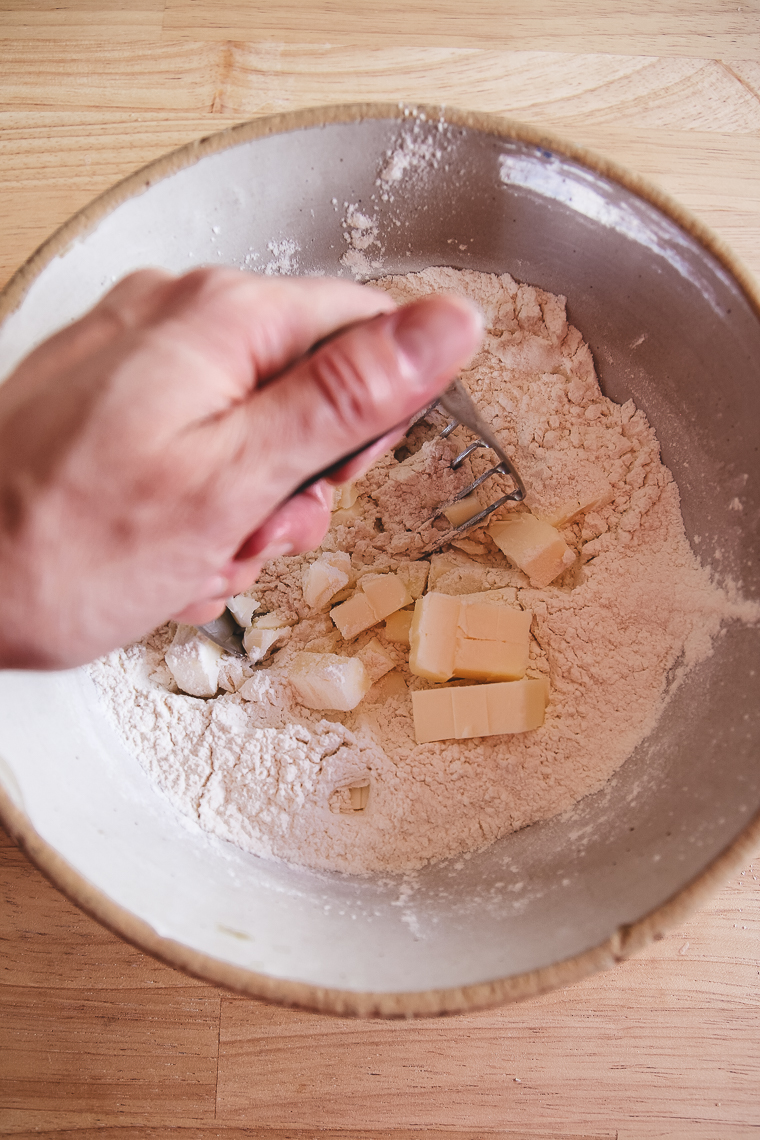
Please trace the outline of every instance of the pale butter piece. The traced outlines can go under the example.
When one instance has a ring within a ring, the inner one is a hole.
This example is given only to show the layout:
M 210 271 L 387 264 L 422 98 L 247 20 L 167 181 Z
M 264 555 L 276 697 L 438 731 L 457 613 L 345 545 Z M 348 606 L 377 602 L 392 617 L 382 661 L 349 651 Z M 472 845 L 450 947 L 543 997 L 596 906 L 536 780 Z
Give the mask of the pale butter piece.
M 310 607 L 318 609 L 325 607 L 338 592 L 348 585 L 351 580 L 352 572 L 350 554 L 342 552 L 326 552 L 304 569 L 302 577 L 302 589 L 304 600 Z
M 436 689 L 412 691 L 412 702 L 416 742 L 420 744 L 447 739 L 456 739 L 451 693 L 455 690 L 440 688 Z
M 433 681 L 446 681 L 453 675 L 457 625 L 460 606 L 458 597 L 432 592 L 417 600 L 410 630 L 410 648 L 409 667 L 412 672 Z
M 356 484 L 352 481 L 348 481 L 333 488 L 333 510 L 344 509 L 348 509 L 354 506 L 359 494 Z
M 529 576 L 532 587 L 544 588 L 575 561 L 575 556 L 554 527 L 530 514 L 522 513 L 511 519 L 490 524 L 489 533 L 498 547 L 517 567 Z
M 241 627 L 246 628 L 251 624 L 254 612 L 258 609 L 260 603 L 256 599 L 245 594 L 240 594 L 226 599 L 226 605 L 235 620 Z
M 345 639 L 349 640 L 411 602 L 411 597 L 405 584 L 394 573 L 375 575 L 368 575 L 360 581 L 361 588 L 351 599 L 332 609 L 331 618 Z
M 412 597 L 406 585 L 393 572 L 375 577 L 365 577 L 361 582 L 361 586 L 370 603 L 378 621 L 383 619 L 412 602 Z
M 396 660 L 380 643 L 377 638 L 373 638 L 355 655 L 361 660 L 372 683 L 396 667 Z
M 358 591 L 353 597 L 333 608 L 330 615 L 332 620 L 345 640 L 350 640 L 376 623 L 377 619 L 369 600 L 363 592 Z
M 356 707 L 371 687 L 371 681 L 361 660 L 356 657 L 343 657 L 338 655 L 301 652 L 294 656 L 289 666 L 288 675 L 300 702 L 309 708 L 323 710 L 350 711 Z
M 201 635 L 195 627 L 187 625 L 178 625 L 172 642 L 165 654 L 165 663 L 179 689 L 189 695 L 202 698 L 213 697 L 218 690 L 219 661 L 223 653 L 221 648 Z
M 243 636 L 243 645 L 251 661 L 256 662 L 262 660 L 274 645 L 287 639 L 290 635 L 291 631 L 289 627 L 275 626 L 268 625 L 264 626 L 253 625 L 247 629 Z
M 527 643 L 532 619 L 532 613 L 501 604 L 484 601 L 474 601 L 466 600 L 459 596 L 460 608 L 458 622 L 458 628 L 465 637 L 486 640 L 522 643 Z
M 529 654 L 529 643 L 526 636 L 524 644 L 466 638 L 458 634 L 455 647 L 453 676 L 465 679 L 493 681 L 509 681 L 516 680 L 524 676 L 528 664 Z
M 460 597 L 432 592 L 416 602 L 414 616 L 410 630 L 410 649 L 409 666 L 411 671 L 430 680 L 444 682 L 455 676 L 468 679 L 492 681 L 516 680 L 524 675 L 529 660 L 529 632 L 532 616 L 529 612 L 477 601 L 463 602 Z
M 386 638 L 391 641 L 406 645 L 410 645 L 410 629 L 414 614 L 412 610 L 399 610 L 387 617 L 385 621 L 384 633 Z
M 412 697 L 416 741 L 421 744 L 448 739 L 468 739 L 484 736 L 519 733 L 536 729 L 544 723 L 547 690 L 545 680 L 524 678 L 520 680 L 477 685 L 414 691 Z
M 445 509 L 444 514 L 452 526 L 456 528 L 465 523 L 476 515 L 480 513 L 483 508 L 481 502 L 477 493 L 473 493 L 463 498 L 458 500 Z
M 427 561 L 417 561 L 403 564 L 396 569 L 396 575 L 406 586 L 413 601 L 423 594 L 427 583 L 430 565 Z

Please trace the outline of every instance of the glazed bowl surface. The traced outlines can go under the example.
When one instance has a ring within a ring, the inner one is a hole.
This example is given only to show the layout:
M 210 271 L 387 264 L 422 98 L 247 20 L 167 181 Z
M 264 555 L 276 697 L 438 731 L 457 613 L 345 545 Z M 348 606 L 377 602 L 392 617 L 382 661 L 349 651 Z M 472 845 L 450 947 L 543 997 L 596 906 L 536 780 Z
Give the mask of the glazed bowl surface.
M 174 811 L 110 728 L 86 672 L 0 675 L 0 807 L 4 821 L 39 866 L 75 901 L 123 936 L 181 969 L 259 997 L 340 1014 L 411 1016 L 474 1009 L 564 985 L 630 954 L 684 916 L 748 858 L 760 835 L 759 699 L 760 634 L 756 626 L 733 624 L 673 694 L 658 725 L 605 788 L 565 816 L 530 826 L 453 866 L 432 864 L 409 879 L 387 874 L 356 878 L 307 870 L 251 856 L 209 835 Z M 558 140 L 506 120 L 435 108 L 374 105 L 324 108 L 254 121 L 177 151 L 124 181 L 70 221 L 26 264 L 0 296 L 0 359 L 3 376 L 39 341 L 88 309 L 123 274 L 148 264 L 179 272 L 209 262 L 263 272 L 374 276 L 444 265 L 501 273 L 568 297 L 568 317 L 589 342 L 605 394 L 620 403 L 632 397 L 654 426 L 680 490 L 687 533 L 700 558 L 750 600 L 760 596 L 760 510 L 758 436 L 760 417 L 760 303 L 754 282 L 728 250 L 688 213 L 630 173 Z M 378 240 L 362 251 L 351 247 L 351 210 L 371 215 Z

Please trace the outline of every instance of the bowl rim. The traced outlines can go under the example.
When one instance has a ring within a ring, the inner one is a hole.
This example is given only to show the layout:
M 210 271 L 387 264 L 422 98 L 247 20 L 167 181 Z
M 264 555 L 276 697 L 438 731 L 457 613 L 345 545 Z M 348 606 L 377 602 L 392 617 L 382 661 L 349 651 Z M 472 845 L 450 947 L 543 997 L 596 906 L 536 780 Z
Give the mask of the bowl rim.
M 664 936 L 667 930 L 684 921 L 750 860 L 760 846 L 760 812 L 742 828 L 735 838 L 698 874 L 665 901 L 635 922 L 619 926 L 607 940 L 581 953 L 537 969 L 472 985 L 416 991 L 380 992 L 346 990 L 275 977 L 235 965 L 160 935 L 148 924 L 93 885 L 42 838 L 7 790 L 0 784 L 0 822 L 40 872 L 80 909 L 136 948 L 193 977 L 257 999 L 285 1006 L 340 1016 L 396 1018 L 429 1017 L 476 1011 L 528 998 L 575 983 L 592 974 L 611 967 Z M 417 118 L 468 129 L 552 151 L 618 184 L 661 211 L 713 255 L 740 287 L 760 321 L 760 285 L 724 241 L 680 203 L 641 176 L 614 161 L 543 130 L 503 116 L 435 105 L 373 102 L 318 106 L 250 120 L 191 142 L 145 165 L 95 198 L 58 228 L 15 272 L 0 293 L 0 323 L 17 309 L 42 270 L 122 203 L 142 193 L 153 184 L 212 155 L 252 140 L 309 128 L 369 120 Z

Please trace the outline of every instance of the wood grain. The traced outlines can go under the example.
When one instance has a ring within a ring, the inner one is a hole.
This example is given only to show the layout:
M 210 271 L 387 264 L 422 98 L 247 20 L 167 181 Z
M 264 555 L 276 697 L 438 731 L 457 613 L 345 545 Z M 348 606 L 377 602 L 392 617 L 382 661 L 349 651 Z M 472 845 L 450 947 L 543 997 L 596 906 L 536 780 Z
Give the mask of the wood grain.
M 102 1140 L 418 1140 L 422 1136 L 450 1140 L 751 1140 L 760 1127 L 760 868 L 752 864 L 690 923 L 613 972 L 523 1005 L 464 1018 L 403 1024 L 352 1023 L 266 1007 L 184 977 L 118 940 L 66 902 L 0 833 L 0 1134 Z M 632 0 L 625 8 L 596 0 L 470 0 L 390 0 L 383 7 L 360 0 L 255 3 L 245 0 L 0 0 L 0 283 L 58 224 L 115 181 L 176 146 L 246 118 L 307 105 L 368 99 L 456 104 L 524 119 L 607 154 L 661 184 L 717 229 L 760 276 L 760 5 L 757 0 Z
M 191 981 L 115 938 L 71 906 L 7 840 L 0 847 L 0 898 L 3 946 L 0 988 L 0 1135 L 109 1137 L 118 1124 L 120 1140 L 150 1140 L 154 1137 L 260 1137 L 266 1140 L 419 1140 L 420 1134 L 458 1140 L 482 1137 L 611 1140 L 666 1137 L 670 1140 L 743 1140 L 757 1134 L 760 1079 L 760 862 L 752 863 L 699 917 L 612 972 L 519 1006 L 453 1019 L 401 1023 L 360 1023 L 277 1009 Z
M 417 0 L 413 4 L 400 0 L 387 0 L 381 7 L 371 0 L 334 0 L 330 4 L 293 0 L 271 4 L 263 0 L 228 0 L 222 5 L 213 0 L 167 0 L 163 25 L 164 34 L 182 34 L 194 39 L 208 38 L 303 43 L 354 43 L 379 46 L 442 45 L 523 48 L 537 44 L 565 52 L 585 52 L 591 40 L 596 52 L 622 52 L 632 55 L 681 55 L 710 58 L 757 58 L 760 41 L 756 3 L 707 2 L 696 0 L 686 8 L 680 0 L 635 0 L 624 7 L 601 0 L 542 0 L 528 4 L 515 0 Z

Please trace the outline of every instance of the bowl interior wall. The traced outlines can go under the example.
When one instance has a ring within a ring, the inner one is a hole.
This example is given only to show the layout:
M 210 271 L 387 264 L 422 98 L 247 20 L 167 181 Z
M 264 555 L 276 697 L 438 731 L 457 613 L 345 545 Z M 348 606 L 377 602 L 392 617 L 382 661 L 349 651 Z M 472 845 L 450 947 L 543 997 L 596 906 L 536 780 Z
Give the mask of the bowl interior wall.
M 208 262 L 265 271 L 350 274 L 343 264 L 348 205 L 377 218 L 380 246 L 367 252 L 383 262 L 373 273 L 403 272 L 436 264 L 504 273 L 567 296 L 570 318 L 590 342 L 606 393 L 619 402 L 632 397 L 653 422 L 682 494 L 687 531 L 702 559 L 757 598 L 760 572 L 757 431 L 760 390 L 760 320 L 724 267 L 684 230 L 628 189 L 558 154 L 463 127 L 384 119 L 334 124 L 253 140 L 202 159 L 124 202 L 43 269 L 0 332 L 0 355 L 7 371 L 32 345 L 89 307 L 115 279 L 146 263 L 177 271 Z M 652 910 L 694 878 L 760 809 L 760 770 L 758 766 L 757 629 L 730 628 L 711 655 L 674 694 L 657 728 L 605 789 L 582 802 L 573 813 L 509 836 L 473 857 L 428 868 L 406 881 L 391 875 L 355 879 L 305 871 L 248 856 L 177 817 L 104 722 L 89 681 L 80 671 L 53 676 L 0 675 L 0 776 L 38 830 L 85 878 L 168 937 L 265 974 L 339 988 L 388 992 L 459 986 L 536 969 L 588 949 Z M 413 159 L 397 183 L 380 177 L 404 145 Z

